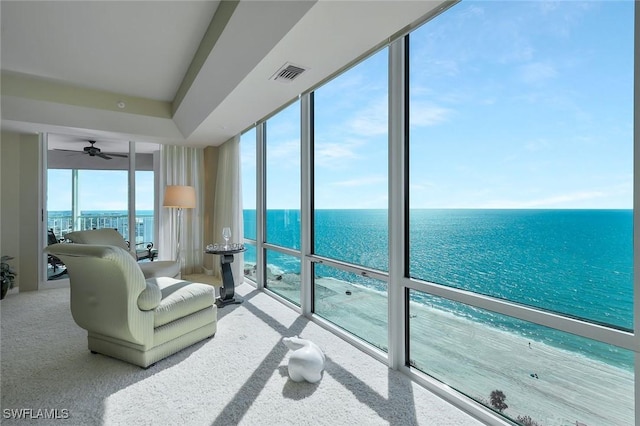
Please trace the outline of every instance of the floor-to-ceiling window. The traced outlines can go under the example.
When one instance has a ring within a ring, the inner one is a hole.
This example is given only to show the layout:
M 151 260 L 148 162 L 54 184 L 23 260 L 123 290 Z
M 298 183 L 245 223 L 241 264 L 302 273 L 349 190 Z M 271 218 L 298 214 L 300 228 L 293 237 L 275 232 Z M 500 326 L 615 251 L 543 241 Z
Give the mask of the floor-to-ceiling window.
M 388 225 L 387 203 L 388 179 L 388 48 L 381 50 L 314 91 L 313 104 L 313 253 L 320 261 L 314 262 L 313 271 L 314 304 L 313 311 L 318 315 L 383 350 L 387 350 L 387 317 Z
M 126 240 L 129 240 L 128 211 L 128 172 L 120 170 L 84 170 L 78 170 L 78 190 L 77 194 L 78 200 L 79 222 L 75 228 L 80 230 L 110 228 L 118 230 Z M 109 194 L 108 198 L 104 194 Z
M 311 187 L 309 225 L 303 199 L 301 239 L 310 241 L 309 251 L 301 253 L 300 291 L 311 290 L 311 318 L 360 344 L 405 355 L 403 370 L 441 395 L 479 402 L 498 416 L 523 425 L 570 424 L 635 425 L 634 356 L 639 346 L 634 331 L 633 177 L 634 173 L 634 2 L 485 2 L 461 1 L 401 37 L 403 55 L 396 55 L 398 44 L 376 51 L 300 98 L 308 106 L 310 119 L 288 124 L 303 135 L 310 134 L 309 147 L 302 145 L 302 192 Z M 266 212 L 254 215 L 268 227 L 270 208 L 290 194 L 277 195 L 278 185 L 269 186 L 279 175 L 295 178 L 268 161 L 279 147 L 269 145 L 270 123 L 264 129 L 266 172 L 253 177 L 253 184 L 264 179 Z M 389 188 L 403 188 L 402 219 L 390 213 Z M 388 172 L 388 152 L 398 153 L 392 142 L 402 146 L 401 173 Z M 404 269 L 402 277 L 389 276 L 389 261 L 399 255 Z M 298 249 L 276 241 L 286 235 L 270 235 L 276 254 Z M 389 240 L 405 242 L 399 253 L 389 254 Z M 388 340 L 388 329 L 407 331 L 397 342 Z M 389 293 L 399 287 L 404 297 L 396 307 Z M 402 312 L 401 327 L 388 311 Z M 404 131 L 394 132 L 399 117 Z M 392 79 L 406 77 L 407 84 Z
M 137 170 L 135 173 L 135 225 L 136 229 L 132 241 L 135 241 L 138 250 L 143 250 L 151 243 L 157 242 L 154 231 L 155 225 L 154 203 L 155 197 L 155 174 L 153 170 Z
M 72 231 L 73 229 L 73 179 L 77 174 L 71 170 L 59 169 L 47 169 L 47 180 L 48 184 L 47 193 L 47 227 L 48 245 L 58 243 L 63 240 L 65 234 Z M 61 278 L 67 278 L 67 273 L 66 268 L 62 261 L 54 256 L 48 255 L 46 274 L 47 280 L 53 280 Z
M 465 290 L 516 304 L 515 309 L 503 305 L 494 310 L 482 309 L 480 300 L 452 292 L 438 298 L 428 284 L 417 284 L 410 294 L 410 363 L 415 367 L 519 423 L 530 419 L 537 424 L 634 424 L 633 352 L 607 343 L 616 339 L 616 331 L 633 329 L 633 78 L 634 2 L 462 2 L 409 34 L 410 98 L 409 273 L 414 279 Z M 598 337 L 601 341 L 539 325 L 553 320 L 552 316 L 531 315 L 524 305 L 561 316 L 566 321 L 585 321 L 585 334 Z
M 134 230 L 130 230 L 129 215 L 129 174 L 128 142 L 110 143 L 111 148 L 117 147 L 118 152 L 109 152 L 102 150 L 99 155 L 88 155 L 84 148 L 88 143 L 76 141 L 68 136 L 48 135 L 49 148 L 47 162 L 47 229 L 52 230 L 56 240 L 64 240 L 66 233 L 77 230 L 108 228 L 116 229 L 138 254 L 140 258 L 149 258 L 158 254 L 155 247 L 154 222 L 155 179 L 153 167 L 153 152 L 157 150 L 157 145 L 141 143 L 136 145 L 135 200 Z M 58 270 L 58 265 L 49 261 L 47 273 L 48 277 L 65 278 L 65 274 Z M 91 147 L 104 146 L 108 142 L 102 142 Z
M 72 207 L 73 209 L 73 192 L 72 187 L 73 177 L 72 170 L 66 169 L 47 169 L 47 180 L 48 184 L 47 193 L 48 223 L 47 229 L 53 231 L 57 240 L 62 239 L 66 233 L 73 230 Z
M 266 121 L 264 125 L 265 155 L 265 241 L 266 285 L 269 289 L 295 304 L 300 305 L 300 152 L 300 102 L 296 101 Z
M 241 168 L 242 190 L 244 243 L 246 248 L 244 255 L 244 276 L 252 281 L 256 282 L 257 260 L 257 253 L 256 242 L 257 238 L 256 193 L 257 186 L 256 155 L 256 129 L 255 127 L 241 135 L 240 143 L 241 161 Z

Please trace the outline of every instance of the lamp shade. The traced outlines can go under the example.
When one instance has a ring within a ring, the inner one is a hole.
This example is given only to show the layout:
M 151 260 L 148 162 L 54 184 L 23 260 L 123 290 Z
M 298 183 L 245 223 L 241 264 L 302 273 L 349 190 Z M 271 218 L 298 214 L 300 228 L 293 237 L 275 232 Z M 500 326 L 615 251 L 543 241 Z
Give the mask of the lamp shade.
M 164 207 L 187 208 L 195 208 L 196 204 L 195 191 L 194 187 L 190 186 L 170 185 L 171 186 L 166 186 L 163 205 Z

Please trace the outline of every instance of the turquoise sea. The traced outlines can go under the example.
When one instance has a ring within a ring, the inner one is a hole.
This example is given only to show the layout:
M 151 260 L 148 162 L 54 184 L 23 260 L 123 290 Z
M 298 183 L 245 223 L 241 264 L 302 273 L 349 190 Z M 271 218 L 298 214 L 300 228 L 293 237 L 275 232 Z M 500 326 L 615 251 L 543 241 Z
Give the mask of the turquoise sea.
M 410 276 L 435 283 L 466 289 L 625 330 L 631 330 L 633 325 L 633 210 L 459 210 L 411 210 L 409 217 L 409 262 L 407 266 Z M 386 210 L 317 210 L 314 219 L 315 252 L 319 255 L 384 271 L 388 270 L 388 219 Z M 605 362 L 629 369 L 633 369 L 633 358 L 631 352 L 551 330 L 521 321 L 510 321 L 504 317 L 437 298 L 438 307 L 473 320 L 561 348 L 576 351 Z M 268 210 L 266 220 L 267 242 L 295 249 L 300 248 L 300 216 L 298 210 Z M 270 266 L 288 273 L 299 273 L 300 262 L 290 256 L 269 253 Z M 255 211 L 244 210 L 245 237 L 255 240 Z M 333 278 L 351 280 L 353 276 L 334 269 Z M 435 299 L 417 294 L 415 301 L 433 305 Z M 255 261 L 255 251 L 249 250 L 244 258 L 248 261 Z M 386 283 L 381 282 L 374 290 L 386 291 Z M 363 280 L 360 284 L 371 286 L 371 280 Z

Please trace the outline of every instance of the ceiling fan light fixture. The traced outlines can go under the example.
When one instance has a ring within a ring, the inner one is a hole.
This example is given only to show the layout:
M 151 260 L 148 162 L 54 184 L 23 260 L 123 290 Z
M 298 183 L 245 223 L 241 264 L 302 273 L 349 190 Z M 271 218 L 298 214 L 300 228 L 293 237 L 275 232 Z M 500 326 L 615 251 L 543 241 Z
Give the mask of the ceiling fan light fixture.
M 90 146 L 84 147 L 82 151 L 71 150 L 63 149 L 57 149 L 57 151 L 77 152 L 82 154 L 86 154 L 92 157 L 99 157 L 106 160 L 110 160 L 114 157 L 128 158 L 128 154 L 114 153 L 105 153 L 101 151 L 101 149 L 95 146 L 96 140 L 88 140 Z

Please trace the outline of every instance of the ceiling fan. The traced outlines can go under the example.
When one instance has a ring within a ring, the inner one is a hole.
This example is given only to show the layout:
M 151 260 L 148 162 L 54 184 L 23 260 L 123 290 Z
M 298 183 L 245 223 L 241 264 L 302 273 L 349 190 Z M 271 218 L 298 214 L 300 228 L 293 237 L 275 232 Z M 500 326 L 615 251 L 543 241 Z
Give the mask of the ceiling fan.
M 109 161 L 113 157 L 121 157 L 126 158 L 129 156 L 125 154 L 111 153 L 103 153 L 100 148 L 93 146 L 97 142 L 92 140 L 88 140 L 91 146 L 84 147 L 83 151 L 79 151 L 63 149 L 56 149 L 57 151 L 61 151 L 81 153 L 86 154 L 92 157 L 96 156 L 104 159 Z

